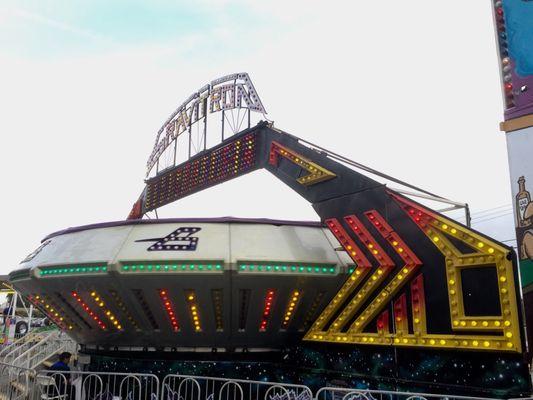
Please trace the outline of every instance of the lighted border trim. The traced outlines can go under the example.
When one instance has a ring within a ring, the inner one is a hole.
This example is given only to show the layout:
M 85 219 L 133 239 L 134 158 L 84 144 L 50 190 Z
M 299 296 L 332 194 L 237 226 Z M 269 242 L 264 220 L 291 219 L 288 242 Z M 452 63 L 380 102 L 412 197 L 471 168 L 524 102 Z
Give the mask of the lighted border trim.
M 44 278 L 62 276 L 73 276 L 83 274 L 83 275 L 90 274 L 100 274 L 107 273 L 108 269 L 107 265 L 100 264 L 96 265 L 85 265 L 75 266 L 67 265 L 69 266 L 38 267 L 37 270 L 39 278 Z
M 224 263 L 221 261 L 211 261 L 213 262 L 200 261 L 196 262 L 192 261 L 182 262 L 184 261 L 177 261 L 169 263 L 155 263 L 151 260 L 146 262 L 138 263 L 124 263 L 120 269 L 120 273 L 197 273 L 201 272 L 208 273 L 220 273 L 224 271 Z
M 276 274 L 278 273 L 298 275 L 306 274 L 325 275 L 334 275 L 338 274 L 338 267 L 334 264 L 297 263 L 289 262 L 274 262 L 238 261 L 238 269 L 239 273 L 253 273 L 258 274 L 265 273 Z

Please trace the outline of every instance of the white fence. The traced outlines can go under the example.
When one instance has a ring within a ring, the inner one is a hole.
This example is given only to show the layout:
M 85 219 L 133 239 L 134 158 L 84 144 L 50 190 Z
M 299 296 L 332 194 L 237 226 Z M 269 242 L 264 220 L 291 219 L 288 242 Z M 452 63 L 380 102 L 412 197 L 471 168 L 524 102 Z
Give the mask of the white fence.
M 447 394 L 448 395 L 436 394 L 420 393 L 393 391 L 361 389 L 353 389 L 333 387 L 325 387 L 318 390 L 314 400 L 465 400 L 469 399 L 482 400 L 494 400 L 490 398 L 476 397 L 459 396 Z
M 319 389 L 314 396 L 311 389 L 306 386 L 280 383 L 183 375 L 168 375 L 161 381 L 153 374 L 91 372 L 77 372 L 39 371 L 0 363 L 0 400 L 469 400 L 494 400 L 487 398 L 405 392 L 327 387 Z
M 37 379 L 41 387 L 41 391 L 48 399 L 83 400 L 158 400 L 160 384 L 159 380 L 156 375 L 150 374 L 118 373 L 94 372 L 72 372 L 42 371 L 37 375 Z
M 312 392 L 307 386 L 256 381 L 182 375 L 167 375 L 163 380 L 161 400 L 312 400 L 313 396 Z
M 36 375 L 34 370 L 18 367 L 8 364 L 0 363 L 0 400 L 38 399 L 36 395 L 35 377 Z

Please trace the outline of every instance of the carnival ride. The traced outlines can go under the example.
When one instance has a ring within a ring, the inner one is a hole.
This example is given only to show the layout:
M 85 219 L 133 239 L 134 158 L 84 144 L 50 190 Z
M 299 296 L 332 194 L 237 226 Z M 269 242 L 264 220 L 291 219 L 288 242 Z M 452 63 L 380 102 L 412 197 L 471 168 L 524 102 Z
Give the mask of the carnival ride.
M 266 120 L 252 126 L 252 117 L 266 112 L 248 75 L 240 72 L 213 81 L 188 98 L 161 127 L 147 165 L 146 186 L 126 220 L 72 228 L 52 234 L 9 275 L 13 286 L 81 345 L 86 354 L 136 357 L 133 352 L 156 359 L 169 351 L 182 370 L 198 370 L 197 359 L 210 362 L 211 370 L 230 377 L 241 360 L 272 369 L 268 373 L 289 376 L 293 383 L 321 382 L 342 379 L 350 386 L 366 381 L 392 387 L 426 385 L 451 391 L 503 392 L 518 395 L 530 392 L 530 383 L 525 356 L 525 337 L 515 254 L 511 248 L 412 199 L 446 202 L 446 210 L 463 207 L 321 148 L 282 131 Z M 312 223 L 268 220 L 218 219 L 158 219 L 157 209 L 194 193 L 262 168 L 267 170 L 312 204 L 321 221 Z M 391 188 L 374 177 L 406 187 L 410 190 Z M 211 116 L 219 112 L 223 115 L 217 125 Z M 251 379 L 259 380 L 260 372 L 250 372 Z M 156 219 L 141 219 L 153 211 Z M 222 372 L 221 361 L 232 366 Z

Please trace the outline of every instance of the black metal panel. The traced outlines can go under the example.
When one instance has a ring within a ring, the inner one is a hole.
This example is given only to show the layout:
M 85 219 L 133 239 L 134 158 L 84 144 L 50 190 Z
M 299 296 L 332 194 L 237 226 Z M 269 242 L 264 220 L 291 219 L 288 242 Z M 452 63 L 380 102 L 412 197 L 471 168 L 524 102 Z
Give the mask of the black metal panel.
M 305 186 L 297 182 L 294 175 L 298 173 L 295 164 L 282 160 L 278 167 L 272 165 L 265 161 L 264 168 L 266 169 L 286 184 L 311 203 L 316 203 L 348 194 L 360 192 L 382 186 L 382 184 L 355 171 L 327 157 L 327 155 L 300 144 L 295 137 L 287 134 L 281 133 L 265 126 L 262 130 L 264 149 L 267 155 L 270 151 L 271 145 L 273 141 L 286 146 L 296 153 L 310 160 L 324 168 L 335 173 L 336 177 L 330 180 L 322 182 L 316 185 Z

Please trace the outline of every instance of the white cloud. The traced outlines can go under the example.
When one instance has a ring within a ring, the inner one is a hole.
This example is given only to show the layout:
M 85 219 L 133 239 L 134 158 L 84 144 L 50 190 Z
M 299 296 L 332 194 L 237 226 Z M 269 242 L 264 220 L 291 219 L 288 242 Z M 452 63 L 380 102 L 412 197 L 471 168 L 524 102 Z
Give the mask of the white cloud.
M 236 71 L 249 71 L 272 120 L 282 129 L 439 194 L 470 203 L 475 211 L 511 203 L 504 135 L 497 130 L 502 111 L 490 6 L 474 2 L 430 3 L 421 1 L 407 2 L 261 2 L 242 2 L 242 7 L 251 7 L 272 17 L 273 28 L 249 26 L 241 20 L 238 27 L 218 23 L 209 31 L 168 42 L 137 46 L 119 46 L 110 52 L 48 60 L 20 58 L 0 49 L 1 74 L 0 79 L 0 166 L 4 175 L 0 207 L 4 213 L 0 242 L 4 251 L 3 272 L 12 269 L 48 232 L 74 225 L 124 218 L 143 187 L 144 165 L 153 144 L 155 133 L 168 114 L 192 92 L 215 77 Z M 231 215 L 299 219 L 315 218 L 311 206 L 265 173 L 258 173 L 204 192 L 162 210 L 161 216 Z M 76 28 L 47 21 L 51 29 L 63 29 L 66 34 L 77 34 Z M 224 5 L 203 1 L 205 7 L 212 3 L 213 13 L 224 12 Z M 214 45 L 219 51 L 207 52 Z

